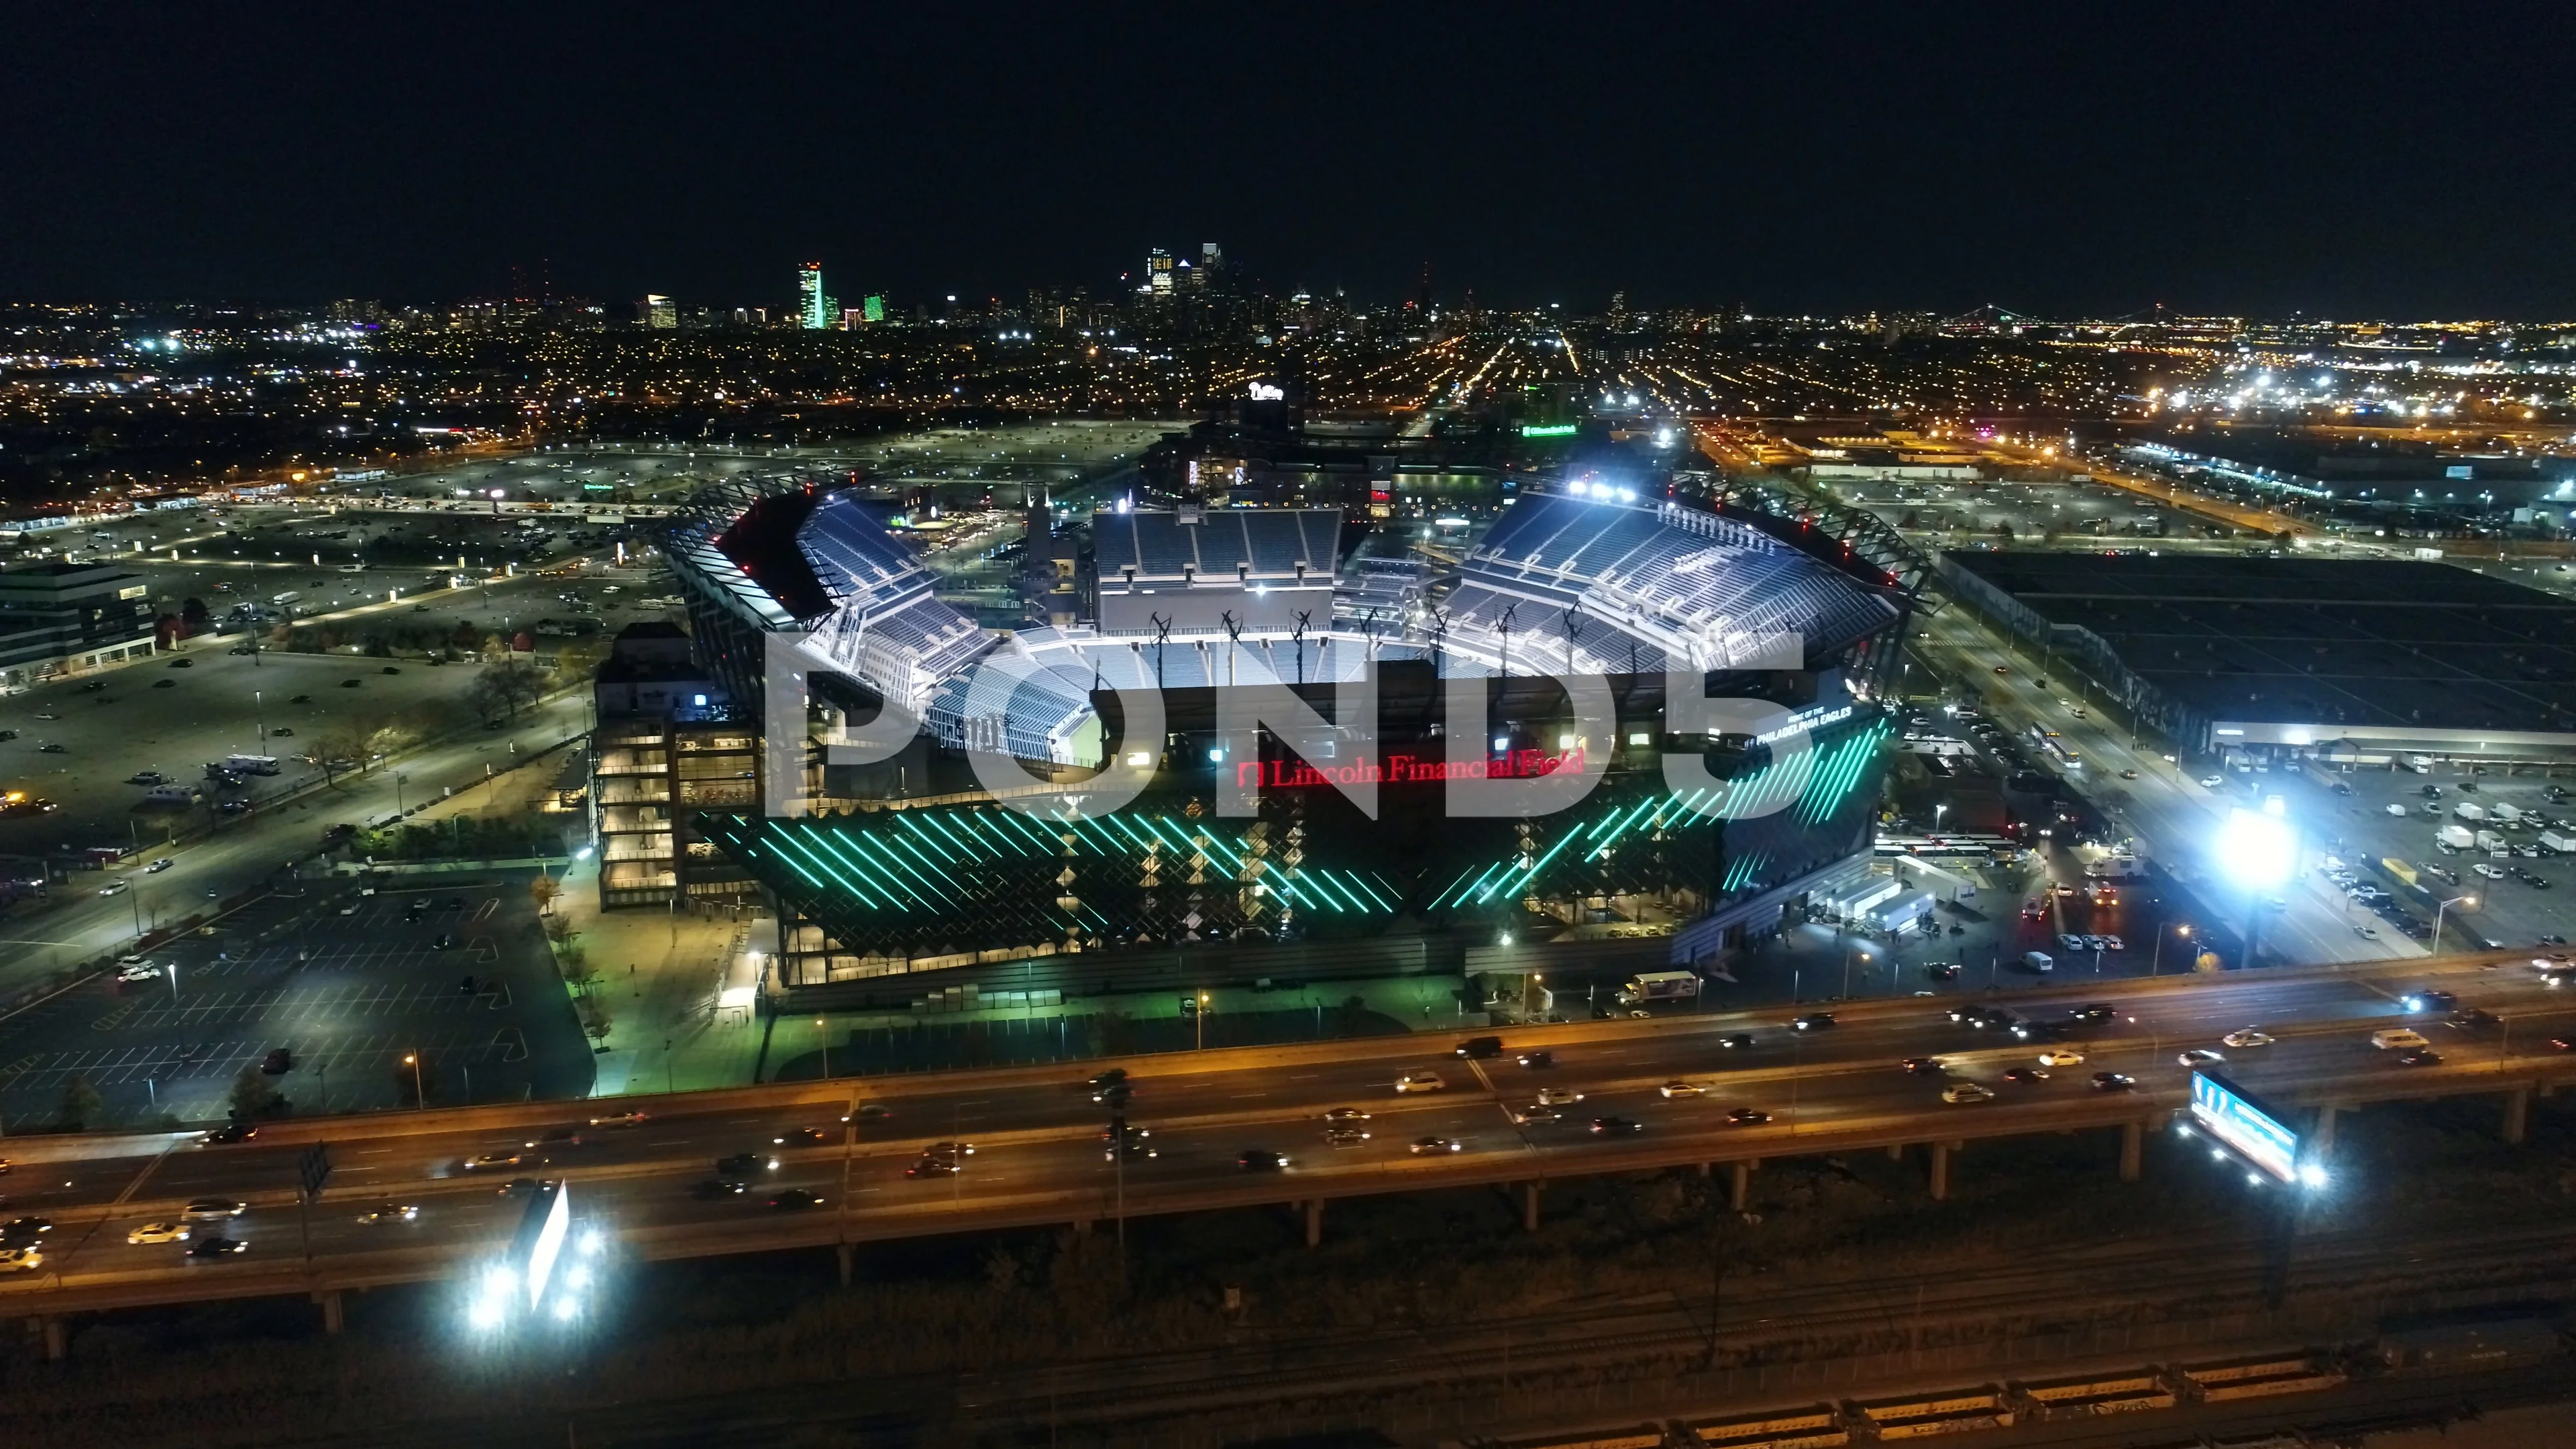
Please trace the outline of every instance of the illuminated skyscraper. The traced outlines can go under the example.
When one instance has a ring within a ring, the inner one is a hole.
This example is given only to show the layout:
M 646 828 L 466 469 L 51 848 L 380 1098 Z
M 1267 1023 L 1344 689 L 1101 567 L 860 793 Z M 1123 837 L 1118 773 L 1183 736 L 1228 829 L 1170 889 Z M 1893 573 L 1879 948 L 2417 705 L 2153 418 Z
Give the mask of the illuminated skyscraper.
M 647 327 L 654 330 L 667 330 L 677 328 L 676 309 L 670 297 L 658 294 L 648 294 L 645 299 L 644 312 Z
M 872 294 L 864 297 L 862 313 L 864 321 L 871 323 L 882 323 L 885 318 L 884 296 Z
M 1156 294 L 1168 294 L 1173 291 L 1175 283 L 1173 256 L 1165 249 L 1157 247 L 1150 250 L 1147 265 L 1147 289 Z
M 822 268 L 818 261 L 801 266 L 798 275 L 798 293 L 802 328 L 821 331 L 833 323 L 823 286 Z

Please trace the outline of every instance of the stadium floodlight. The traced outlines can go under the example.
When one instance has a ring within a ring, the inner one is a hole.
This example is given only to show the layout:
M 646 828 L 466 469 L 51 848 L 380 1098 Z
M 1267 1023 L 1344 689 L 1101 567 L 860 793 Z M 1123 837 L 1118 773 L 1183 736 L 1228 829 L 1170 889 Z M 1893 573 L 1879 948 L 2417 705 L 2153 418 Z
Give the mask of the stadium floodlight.
M 2292 875 L 2296 858 L 2296 837 L 2282 816 L 2233 809 L 2217 840 L 2217 856 L 2224 873 L 2242 886 L 2260 888 L 2278 887 Z

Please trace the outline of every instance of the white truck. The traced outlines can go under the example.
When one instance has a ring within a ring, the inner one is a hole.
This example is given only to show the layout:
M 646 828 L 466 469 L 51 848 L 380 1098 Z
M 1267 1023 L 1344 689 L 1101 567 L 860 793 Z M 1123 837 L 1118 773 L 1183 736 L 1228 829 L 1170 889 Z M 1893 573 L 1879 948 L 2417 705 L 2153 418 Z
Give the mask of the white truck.
M 2404 768 L 2411 772 L 2419 774 L 2430 774 L 2433 764 L 2431 756 L 2420 754 L 2411 754 L 2403 757 L 2400 762 Z
M 2509 853 L 2508 843 L 2500 832 L 2489 830 L 2482 830 L 2475 833 L 2475 842 L 2478 848 L 2491 854 L 2500 855 Z
M 2441 828 L 2437 837 L 2442 844 L 2457 850 L 2471 849 L 2474 844 L 2474 834 L 2466 826 L 2456 825 L 2448 825 Z
M 163 783 L 152 787 L 145 793 L 144 802 L 151 805 L 192 805 L 202 798 L 202 792 L 193 786 L 179 783 Z
M 2525 813 L 2507 801 L 2496 801 L 2489 808 L 2489 815 L 2496 821 L 2510 823 L 2522 819 Z
M 231 773 L 267 776 L 274 776 L 280 773 L 280 766 L 276 757 L 235 753 L 228 755 L 223 763 L 223 768 Z
M 2538 842 L 2543 848 L 2562 854 L 2576 854 L 2576 833 L 2556 830 L 2543 830 L 2538 837 Z
M 1627 982 L 1616 995 L 1617 1002 L 1624 1005 L 1632 1005 L 1647 1001 L 1696 999 L 1701 993 L 1702 980 L 1696 973 L 1688 971 L 1643 972 Z
M 2460 820 L 2474 822 L 2485 822 L 2489 817 L 2485 808 L 2477 804 L 2463 801 L 2455 805 L 2452 810 L 2453 815 Z

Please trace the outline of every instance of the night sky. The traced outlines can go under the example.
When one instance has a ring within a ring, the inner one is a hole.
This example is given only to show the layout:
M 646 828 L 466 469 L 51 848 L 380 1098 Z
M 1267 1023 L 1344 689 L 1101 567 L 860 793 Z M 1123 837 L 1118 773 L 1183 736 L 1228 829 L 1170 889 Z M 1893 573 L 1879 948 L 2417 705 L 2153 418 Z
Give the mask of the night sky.
M 549 267 L 555 291 L 617 302 L 661 291 L 688 305 L 787 304 L 796 262 L 819 258 L 837 295 L 1013 295 L 1034 284 L 1115 290 L 1153 244 L 1186 254 L 1214 239 L 1260 284 L 1407 297 L 1427 262 L 1437 298 L 1598 309 L 1617 288 L 1635 305 L 1747 303 L 1764 310 L 1963 309 L 1989 302 L 2044 316 L 2200 313 L 2576 317 L 2576 21 L 2569 6 L 1753 6 L 1290 6 L 1130 4 L 1115 7 L 651 5 L 58 5 L 11 5 L 0 38 L 0 300 L 377 298 L 424 303 L 509 293 L 512 264 Z

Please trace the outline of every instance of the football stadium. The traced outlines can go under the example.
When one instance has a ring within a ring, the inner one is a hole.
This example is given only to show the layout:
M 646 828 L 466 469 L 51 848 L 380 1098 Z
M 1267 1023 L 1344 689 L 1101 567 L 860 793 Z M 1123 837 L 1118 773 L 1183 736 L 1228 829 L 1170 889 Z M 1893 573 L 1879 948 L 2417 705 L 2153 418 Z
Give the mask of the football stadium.
M 941 599 L 937 577 L 860 491 L 819 476 L 742 477 L 701 494 L 668 540 L 704 673 L 762 733 L 760 809 L 671 803 L 680 855 L 718 856 L 779 923 L 769 988 L 820 1006 L 892 1006 L 948 991 L 1126 989 L 1183 975 L 1199 984 L 1468 970 L 1512 950 L 1644 967 L 1697 961 L 1777 930 L 1785 909 L 1857 872 L 1868 858 L 1886 728 L 1882 708 L 1914 601 L 1907 586 L 1796 519 L 1580 481 L 1525 484 L 1472 527 L 1347 516 L 1341 508 L 1111 504 L 1054 531 L 1077 541 L 1075 621 L 991 630 Z M 1566 787 L 1543 806 L 1461 815 L 1462 782 L 1548 782 Z M 1667 690 L 1697 682 L 1707 700 L 1759 701 L 1764 727 L 1727 729 Z M 793 683 L 766 677 L 783 640 L 800 641 Z M 1128 785 L 1110 809 L 1083 792 L 1115 777 Z M 1291 729 L 1283 699 L 1315 716 Z

